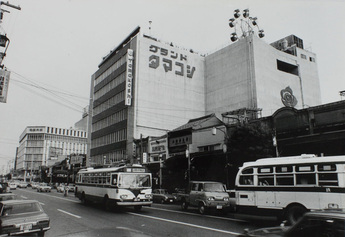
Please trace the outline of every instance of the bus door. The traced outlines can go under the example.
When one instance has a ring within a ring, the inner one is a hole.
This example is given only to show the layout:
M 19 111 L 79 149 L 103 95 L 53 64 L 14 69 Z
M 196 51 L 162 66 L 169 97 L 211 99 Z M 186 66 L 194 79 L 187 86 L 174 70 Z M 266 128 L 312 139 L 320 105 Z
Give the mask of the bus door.
M 241 175 L 239 181 L 239 186 L 243 187 L 246 190 L 241 190 L 241 188 L 238 188 L 236 191 L 236 203 L 237 205 L 250 206 L 254 206 L 256 205 L 255 200 L 256 200 L 255 195 L 256 194 L 253 188 L 254 188 L 254 179 L 253 175 Z

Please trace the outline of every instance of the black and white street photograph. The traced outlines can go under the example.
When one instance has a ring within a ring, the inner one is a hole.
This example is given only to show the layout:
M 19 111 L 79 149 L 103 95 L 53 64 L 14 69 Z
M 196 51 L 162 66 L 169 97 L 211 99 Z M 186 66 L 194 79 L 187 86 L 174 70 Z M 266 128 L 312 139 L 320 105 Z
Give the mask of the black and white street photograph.
M 225 236 L 256 237 L 345 237 L 345 79 L 344 75 L 345 35 L 345 2 L 341 0 L 63 0 L 7 0 L 0 3 L 0 236 L 93 237 L 221 237 Z

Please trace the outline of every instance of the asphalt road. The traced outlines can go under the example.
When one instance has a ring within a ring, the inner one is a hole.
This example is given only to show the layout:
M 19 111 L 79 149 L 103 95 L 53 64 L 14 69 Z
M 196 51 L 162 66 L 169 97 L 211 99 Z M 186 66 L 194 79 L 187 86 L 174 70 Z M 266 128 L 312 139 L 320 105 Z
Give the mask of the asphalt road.
M 166 236 L 172 237 L 177 236 L 195 236 L 199 237 L 220 236 L 235 236 L 240 233 L 246 228 L 251 229 L 275 224 L 271 220 L 263 221 L 256 218 L 241 218 L 231 213 L 224 215 L 210 214 L 212 215 L 201 215 L 197 213 L 197 209 L 190 208 L 188 211 L 182 211 L 179 205 L 173 204 L 153 204 L 152 207 L 143 207 L 141 211 L 137 212 L 132 208 L 125 208 L 121 210 L 105 211 L 100 205 L 91 205 L 85 206 L 80 203 L 79 199 L 75 198 L 73 193 L 69 193 L 68 197 L 64 197 L 62 193 L 58 193 L 54 188 L 51 193 L 39 193 L 30 188 L 13 190 L 12 192 L 16 193 L 20 198 L 38 200 L 42 205 L 45 211 L 49 216 L 51 220 L 50 224 L 51 229 L 46 232 L 46 237 L 69 236 L 78 237 L 97 236 L 103 237 L 112 236 L 155 236 L 159 237 Z

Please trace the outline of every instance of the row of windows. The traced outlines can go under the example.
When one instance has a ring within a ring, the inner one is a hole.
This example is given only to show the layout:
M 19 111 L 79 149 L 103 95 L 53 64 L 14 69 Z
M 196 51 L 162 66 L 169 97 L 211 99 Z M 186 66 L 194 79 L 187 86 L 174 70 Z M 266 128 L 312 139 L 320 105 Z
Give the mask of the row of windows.
M 338 177 L 336 171 L 336 164 L 322 164 L 316 165 L 312 164 L 310 165 L 283 166 L 271 167 L 266 167 L 252 168 L 244 169 L 241 174 L 239 181 L 239 185 L 249 185 L 270 186 L 291 185 L 289 186 L 302 185 L 306 185 L 333 186 L 339 186 Z
M 67 129 L 55 128 L 51 127 L 47 127 L 47 133 L 52 133 L 62 135 L 71 136 L 86 137 L 86 132 L 73 130 Z
M 108 76 L 122 65 L 126 62 L 126 58 L 127 54 L 126 54 L 119 59 L 110 67 L 99 76 L 95 79 L 95 81 L 94 86 L 95 86 L 105 79 Z
M 94 108 L 93 113 L 94 117 L 95 116 L 108 109 L 114 106 L 119 103 L 124 101 L 125 97 L 125 95 L 124 91 L 121 91 L 121 92 L 112 97 L 99 105 L 98 106 Z
M 91 158 L 95 163 L 100 164 L 112 164 L 126 159 L 126 150 L 122 149 L 123 150 L 118 150 L 103 154 L 91 157 Z
M 102 137 L 97 138 L 92 140 L 92 148 L 96 148 L 102 146 L 103 146 L 121 141 L 126 140 L 127 138 L 127 129 L 123 129 L 106 135 Z
M 81 174 L 78 181 L 77 182 L 89 183 L 94 184 L 110 184 L 110 172 L 100 172 L 98 173 L 91 173 Z
M 44 143 L 42 140 L 28 140 L 27 143 L 27 147 L 43 147 Z
M 27 140 L 43 140 L 44 138 L 43 134 L 28 134 L 27 136 Z
M 102 129 L 110 126 L 119 122 L 123 121 L 127 119 L 127 109 L 123 109 L 97 122 L 92 125 L 92 132 L 95 132 Z
M 29 148 L 26 148 L 26 153 L 31 154 L 42 154 L 43 152 L 43 147 L 33 147 L 35 148 L 31 147 L 27 147 Z
M 63 136 L 55 135 L 46 134 L 45 139 L 48 140 L 52 142 L 57 141 L 69 143 L 74 143 L 85 144 L 87 140 L 86 138 L 71 137 L 67 137 Z
M 124 72 L 118 76 L 103 87 L 94 94 L 94 100 L 96 100 L 100 98 L 101 96 L 105 95 L 105 94 L 113 89 L 125 81 L 125 72 Z

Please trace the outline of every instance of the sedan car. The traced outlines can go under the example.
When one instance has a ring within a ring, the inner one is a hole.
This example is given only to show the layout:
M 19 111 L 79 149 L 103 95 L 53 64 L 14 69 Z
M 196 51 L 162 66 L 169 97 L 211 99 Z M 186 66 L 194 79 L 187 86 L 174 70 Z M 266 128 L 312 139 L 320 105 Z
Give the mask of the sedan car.
M 1 211 L 0 216 L 0 224 L 1 222 L 0 230 L 0 236 L 15 235 L 27 235 L 30 233 L 38 233 L 38 236 L 44 236 L 45 232 L 50 229 L 50 220 L 48 216 L 44 211 L 38 201 L 34 200 L 9 200 L 5 201 L 0 201 L 0 208 Z
M 36 190 L 37 188 L 37 192 L 51 192 L 51 186 L 50 186 L 46 183 L 41 183 L 37 186 Z
M 176 201 L 176 197 L 171 194 L 168 193 L 166 189 L 156 189 L 152 191 L 153 198 L 153 202 L 164 203 L 172 203 Z
M 0 196 L 0 201 L 13 200 L 14 200 L 18 199 L 17 195 L 12 193 L 1 193 Z
M 15 190 L 17 188 L 17 184 L 13 182 L 9 182 L 11 183 L 8 183 L 8 185 L 10 189 L 11 190 Z
M 345 237 L 345 210 L 324 210 L 322 211 L 316 211 L 308 212 L 295 224 L 291 226 L 285 226 L 265 228 L 250 231 L 246 231 L 241 235 L 242 237 L 247 236 L 254 237 L 265 236 L 276 237 L 280 236 L 289 237 L 307 237 L 311 236 L 316 237 L 324 237 L 328 236 L 337 237 Z

